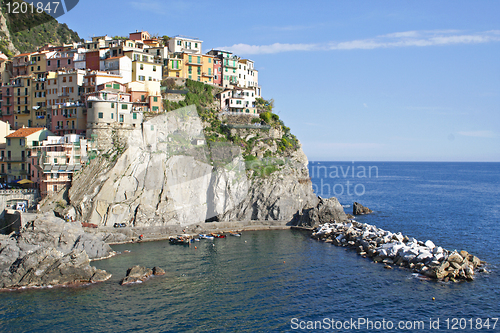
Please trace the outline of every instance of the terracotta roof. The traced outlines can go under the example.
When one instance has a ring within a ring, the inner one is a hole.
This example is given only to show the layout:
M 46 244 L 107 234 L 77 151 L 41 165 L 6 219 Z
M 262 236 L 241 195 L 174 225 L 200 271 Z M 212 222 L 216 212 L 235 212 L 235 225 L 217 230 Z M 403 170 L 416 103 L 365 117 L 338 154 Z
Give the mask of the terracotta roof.
M 44 130 L 44 128 L 21 128 L 10 134 L 5 137 L 8 138 L 19 138 L 26 137 L 30 135 L 39 131 Z
M 31 55 L 33 53 L 22 53 L 24 54 L 19 54 L 14 56 L 14 58 L 28 55 Z

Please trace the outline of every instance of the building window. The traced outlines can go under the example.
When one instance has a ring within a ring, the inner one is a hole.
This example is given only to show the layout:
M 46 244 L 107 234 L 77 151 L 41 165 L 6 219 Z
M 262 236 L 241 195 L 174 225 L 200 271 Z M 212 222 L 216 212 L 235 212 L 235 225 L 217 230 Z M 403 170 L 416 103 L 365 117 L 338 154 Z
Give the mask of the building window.
M 144 68 L 143 64 L 140 64 L 140 70 L 143 70 Z
M 98 118 L 101 119 L 103 119 L 103 113 L 101 112 L 98 113 Z
M 7 145 L 10 146 L 11 144 L 11 140 L 9 137 L 7 140 Z
M 156 71 L 156 66 L 153 66 L 153 71 Z
M 137 118 L 137 113 L 133 113 L 132 116 L 133 114 L 133 119 L 136 120 Z
M 114 115 L 115 114 L 111 113 L 111 119 L 114 119 Z
M 111 103 L 111 108 L 114 108 L 114 102 Z
M 128 108 L 127 104 L 122 104 L 121 107 L 121 109 L 125 110 L 129 109 Z
M 119 121 L 122 122 L 124 122 L 124 116 L 122 115 L 119 116 Z
M 153 99 L 154 102 L 157 102 L 158 101 L 158 97 L 156 96 L 154 96 Z
M 159 106 L 154 106 L 153 105 L 152 110 L 156 112 L 159 110 L 158 107 Z

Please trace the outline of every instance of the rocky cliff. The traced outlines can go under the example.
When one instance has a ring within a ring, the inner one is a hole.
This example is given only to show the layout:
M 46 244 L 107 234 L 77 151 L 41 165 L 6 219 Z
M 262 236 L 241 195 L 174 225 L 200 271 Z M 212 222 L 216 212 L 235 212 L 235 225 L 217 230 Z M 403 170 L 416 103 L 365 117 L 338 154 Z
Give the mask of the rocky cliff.
M 37 215 L 35 219 L 25 224 L 19 234 L 5 235 L 0 235 L 0 289 L 5 288 L 36 287 L 82 283 L 89 283 L 107 280 L 111 275 L 104 271 L 91 266 L 89 259 L 94 259 L 107 257 L 113 254 L 110 247 L 93 235 L 85 233 L 80 223 L 68 223 L 50 213 L 42 215 Z
M 287 156 L 280 156 L 279 163 L 269 163 L 253 169 L 244 159 L 238 146 L 230 142 L 207 145 L 204 135 L 204 127 L 194 105 L 159 115 L 143 123 L 141 127 L 123 134 L 119 129 L 114 129 L 114 145 L 109 145 L 107 157 L 93 160 L 90 165 L 75 176 L 69 194 L 70 208 L 68 213 L 78 219 L 101 225 L 111 226 L 115 223 L 125 223 L 134 226 L 188 225 L 219 221 L 268 220 L 287 220 L 293 223 L 309 225 L 331 219 L 343 220 L 347 217 L 336 199 L 321 200 L 314 195 L 308 173 L 306 157 L 300 148 Z

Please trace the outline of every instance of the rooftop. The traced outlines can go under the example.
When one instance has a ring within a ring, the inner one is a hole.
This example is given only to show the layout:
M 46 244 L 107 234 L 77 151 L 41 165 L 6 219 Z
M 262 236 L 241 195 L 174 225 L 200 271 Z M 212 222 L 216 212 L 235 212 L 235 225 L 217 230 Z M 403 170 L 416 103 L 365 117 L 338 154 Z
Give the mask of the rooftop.
M 5 137 L 8 138 L 23 138 L 28 136 L 32 134 L 45 129 L 46 128 L 21 128 L 10 134 Z

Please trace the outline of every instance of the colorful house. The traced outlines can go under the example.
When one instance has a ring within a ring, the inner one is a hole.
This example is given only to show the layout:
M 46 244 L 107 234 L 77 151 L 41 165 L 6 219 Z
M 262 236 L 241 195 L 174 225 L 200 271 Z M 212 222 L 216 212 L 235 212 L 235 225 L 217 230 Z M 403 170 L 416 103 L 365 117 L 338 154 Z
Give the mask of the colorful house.
M 6 173 L 9 182 L 14 180 L 25 179 L 29 179 L 29 175 L 31 174 L 30 165 L 28 158 L 32 147 L 38 145 L 49 136 L 53 134 L 45 128 L 21 128 L 6 136 L 5 161 L 7 165 Z
M 31 148 L 30 155 L 30 180 L 40 185 L 40 193 L 42 197 L 53 194 L 62 189 L 70 186 L 73 177 L 73 173 L 81 169 L 82 164 L 88 160 L 88 154 L 92 149 L 91 143 L 82 136 L 75 134 L 69 134 L 62 136 L 49 136 L 38 145 Z

